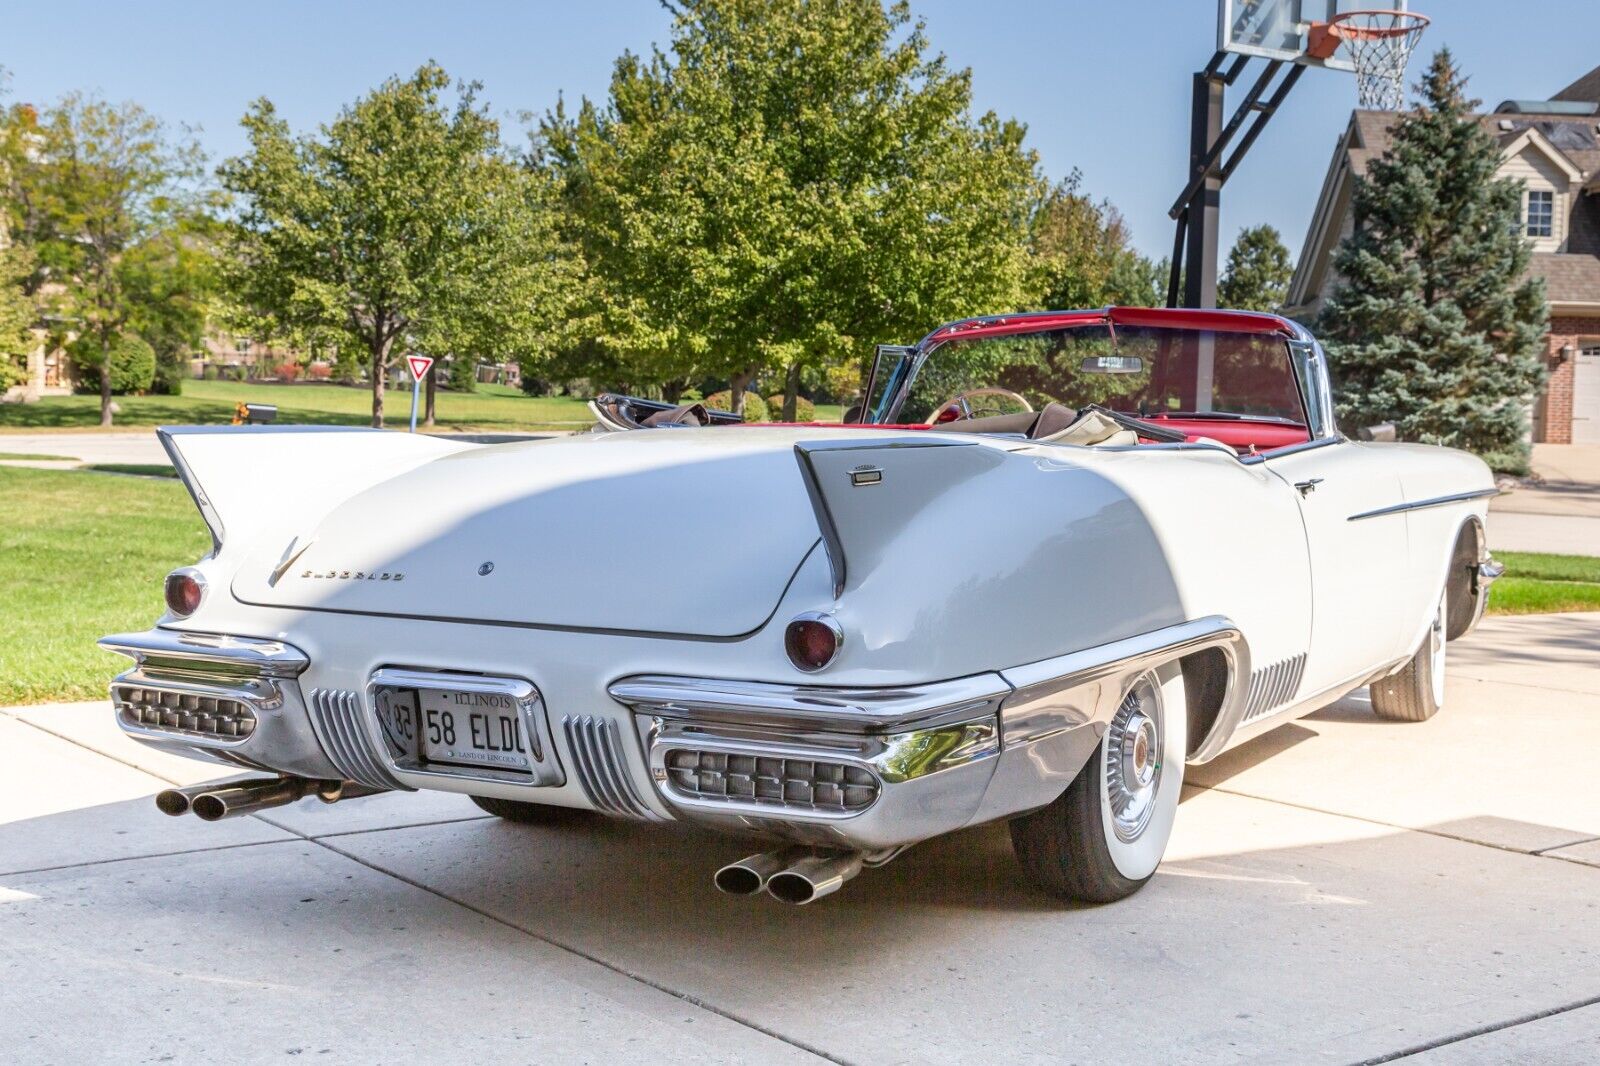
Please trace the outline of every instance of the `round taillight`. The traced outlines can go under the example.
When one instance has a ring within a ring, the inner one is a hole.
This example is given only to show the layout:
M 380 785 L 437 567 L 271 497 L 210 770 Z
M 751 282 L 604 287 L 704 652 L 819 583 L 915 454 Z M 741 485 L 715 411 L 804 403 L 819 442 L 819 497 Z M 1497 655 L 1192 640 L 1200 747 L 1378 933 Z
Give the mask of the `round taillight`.
M 800 670 L 810 672 L 821 670 L 834 660 L 843 641 L 843 630 L 831 616 L 813 612 L 799 616 L 789 623 L 785 631 L 785 649 L 792 663 Z
M 165 604 L 173 614 L 184 617 L 191 615 L 200 607 L 203 598 L 205 587 L 204 582 L 197 572 L 187 569 L 181 569 L 166 576 L 164 587 Z

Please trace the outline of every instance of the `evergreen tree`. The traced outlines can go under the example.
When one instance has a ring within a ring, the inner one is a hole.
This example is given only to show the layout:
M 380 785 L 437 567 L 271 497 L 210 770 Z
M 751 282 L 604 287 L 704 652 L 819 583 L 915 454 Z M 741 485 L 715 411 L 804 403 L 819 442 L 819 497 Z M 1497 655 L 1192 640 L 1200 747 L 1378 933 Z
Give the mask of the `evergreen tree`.
M 1396 119 L 1388 152 L 1371 162 L 1353 194 L 1354 232 L 1338 249 L 1333 263 L 1342 281 L 1322 314 L 1319 330 L 1331 357 L 1340 417 L 1353 426 L 1394 421 L 1400 438 L 1472 449 L 1505 470 L 1525 464 L 1524 408 L 1540 385 L 1543 369 L 1539 354 L 1547 318 L 1542 280 L 1525 278 L 1532 251 L 1520 232 L 1521 182 L 1497 177 L 1499 145 L 1471 114 L 1480 101 L 1465 98 L 1464 83 L 1447 48 L 1440 50 L 1420 85 L 1423 104 Z
M 1275 311 L 1283 303 L 1293 269 L 1289 253 L 1278 231 L 1269 224 L 1242 229 L 1229 253 L 1218 291 L 1218 306 L 1233 309 L 1267 312 Z

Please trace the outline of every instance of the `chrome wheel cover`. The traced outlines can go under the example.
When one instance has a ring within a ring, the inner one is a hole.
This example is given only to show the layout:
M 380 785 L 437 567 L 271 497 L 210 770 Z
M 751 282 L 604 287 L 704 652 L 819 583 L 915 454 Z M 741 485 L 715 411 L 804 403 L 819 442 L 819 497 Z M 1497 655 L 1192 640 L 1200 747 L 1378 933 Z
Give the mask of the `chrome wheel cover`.
M 1102 745 L 1103 780 L 1114 832 L 1118 840 L 1129 843 L 1138 839 L 1148 826 L 1155 808 L 1163 769 L 1163 707 L 1160 692 L 1153 675 L 1145 674 L 1133 685 L 1113 718 Z

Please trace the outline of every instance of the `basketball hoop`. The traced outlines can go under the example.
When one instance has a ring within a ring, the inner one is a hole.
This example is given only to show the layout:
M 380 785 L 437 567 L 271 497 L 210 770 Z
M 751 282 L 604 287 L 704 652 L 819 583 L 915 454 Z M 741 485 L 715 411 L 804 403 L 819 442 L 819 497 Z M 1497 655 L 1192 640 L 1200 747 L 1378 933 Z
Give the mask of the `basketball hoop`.
M 1314 58 L 1329 59 L 1342 47 L 1353 66 L 1357 80 L 1359 106 L 1365 110 L 1400 111 L 1404 103 L 1404 78 L 1409 58 L 1429 20 L 1426 16 L 1401 10 L 1361 10 L 1338 14 L 1325 23 L 1313 23 L 1306 52 Z

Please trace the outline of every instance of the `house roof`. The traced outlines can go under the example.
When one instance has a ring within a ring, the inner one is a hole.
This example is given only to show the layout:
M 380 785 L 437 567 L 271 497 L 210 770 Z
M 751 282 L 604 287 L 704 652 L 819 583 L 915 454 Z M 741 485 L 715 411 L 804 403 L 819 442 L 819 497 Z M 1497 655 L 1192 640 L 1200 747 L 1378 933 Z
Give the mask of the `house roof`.
M 1529 274 L 1545 277 L 1547 301 L 1553 305 L 1586 305 L 1590 307 L 1600 307 L 1600 257 L 1590 254 L 1556 253 L 1533 253 Z
M 1532 144 L 1587 191 L 1574 204 L 1566 252 L 1535 254 L 1533 270 L 1547 276 L 1550 302 L 1600 305 L 1600 194 L 1600 159 L 1600 128 L 1594 115 L 1516 112 L 1478 115 L 1478 120 L 1507 152 Z M 1287 307 L 1292 314 L 1311 307 L 1320 294 L 1349 204 L 1352 178 L 1364 174 L 1370 161 L 1388 150 L 1392 142 L 1390 129 L 1399 116 L 1392 111 L 1355 110 L 1337 145 L 1289 289 Z M 1565 100 L 1600 100 L 1600 70 L 1600 66 L 1556 95 Z
M 1552 99 L 1564 101 L 1584 101 L 1600 103 L 1600 65 L 1553 95 Z

